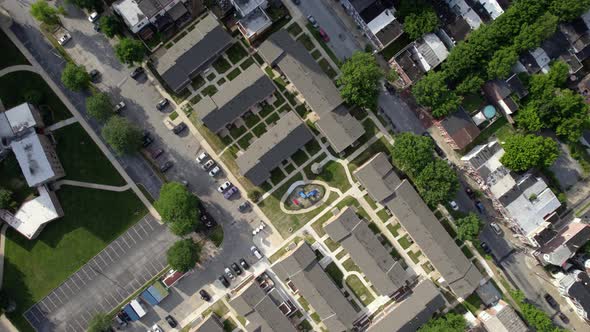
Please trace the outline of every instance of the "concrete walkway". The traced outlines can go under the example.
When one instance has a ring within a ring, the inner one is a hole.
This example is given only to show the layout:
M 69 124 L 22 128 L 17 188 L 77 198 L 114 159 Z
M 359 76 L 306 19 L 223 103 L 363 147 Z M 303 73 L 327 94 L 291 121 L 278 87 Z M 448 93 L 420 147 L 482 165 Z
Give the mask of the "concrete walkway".
M 0 70 L 0 77 L 14 72 L 23 71 L 28 71 L 38 73 L 35 67 L 30 65 L 14 65 L 16 66 L 11 66 Z
M 0 232 L 0 289 L 2 288 L 3 274 L 4 256 L 5 242 L 5 238 L 6 230 L 8 229 L 9 225 L 5 223 L 1 225 Z
M 54 131 L 71 124 L 78 122 L 78 121 L 75 117 L 71 117 L 71 118 L 64 120 L 63 120 L 48 127 L 46 129 L 50 131 Z
M 55 183 L 55 186 L 58 188 L 64 185 L 74 186 L 101 190 L 119 192 L 123 192 L 128 190 L 132 187 L 128 184 L 123 186 L 114 186 L 99 184 L 85 182 L 70 180 L 60 180 Z

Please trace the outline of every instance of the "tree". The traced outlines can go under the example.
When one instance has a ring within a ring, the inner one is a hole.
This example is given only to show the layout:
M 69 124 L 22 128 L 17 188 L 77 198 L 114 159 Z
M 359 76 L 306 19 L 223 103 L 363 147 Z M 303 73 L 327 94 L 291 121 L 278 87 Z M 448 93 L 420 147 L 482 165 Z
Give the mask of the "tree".
M 553 324 L 552 320 L 545 312 L 538 308 L 534 305 L 526 301 L 526 297 L 521 290 L 511 290 L 510 293 L 511 297 L 516 301 L 521 310 L 520 310 L 526 322 L 536 330 L 534 331 L 543 332 L 564 332 L 566 331 Z
M 107 332 L 111 326 L 111 319 L 107 314 L 103 313 L 98 313 L 93 316 L 93 317 L 88 324 L 87 332 Z
M 404 31 L 409 35 L 410 39 L 414 40 L 420 38 L 425 34 L 434 31 L 439 24 L 438 19 L 436 13 L 432 7 L 428 6 L 424 10 L 417 13 L 413 13 L 409 15 L 404 18 Z
M 467 330 L 467 325 L 466 321 L 463 316 L 452 312 L 450 312 L 441 317 L 430 319 L 428 322 L 418 329 L 418 332 L 462 332 Z
M 476 93 L 480 91 L 481 87 L 484 83 L 484 80 L 480 77 L 476 75 L 472 75 L 464 79 L 458 86 L 457 84 L 456 90 L 459 94 L 463 95 L 464 94 Z
M 550 13 L 544 13 L 537 21 L 532 24 L 524 26 L 514 40 L 514 47 L 517 52 L 528 50 L 539 46 L 541 42 L 555 33 L 558 25 L 558 18 Z
M 455 93 L 448 88 L 444 75 L 440 72 L 435 72 L 431 71 L 415 84 L 412 91 L 417 101 L 422 105 L 431 108 L 433 117 L 441 118 L 457 110 L 460 104 L 460 99 Z
M 458 238 L 463 241 L 472 241 L 477 238 L 480 231 L 481 226 L 481 222 L 478 216 L 474 213 L 470 213 L 465 217 L 456 219 L 457 229 Z
M 108 120 L 113 114 L 113 107 L 109 97 L 106 93 L 102 92 L 91 96 L 86 99 L 86 107 L 89 114 L 100 122 L 104 122 Z
M 58 10 L 54 7 L 50 6 L 46 0 L 37 0 L 35 3 L 31 4 L 30 13 L 37 21 L 50 25 L 55 25 L 60 23 Z
M 94 10 L 98 11 L 102 9 L 102 2 L 99 0 L 67 0 L 67 2 L 72 4 L 82 9 Z
M 84 66 L 78 66 L 73 63 L 68 62 L 63 71 L 61 77 L 62 82 L 65 87 L 73 91 L 79 91 L 88 88 L 90 81 L 90 76 L 87 72 Z
M 511 73 L 511 69 L 518 59 L 518 54 L 513 47 L 505 47 L 495 52 L 494 55 L 488 64 L 487 71 L 489 79 L 500 78 L 506 78 Z
M 167 261 L 170 266 L 175 270 L 183 272 L 186 272 L 193 268 L 199 259 L 200 250 L 200 246 L 191 239 L 184 239 L 176 242 L 168 249 L 167 254 Z
M 419 136 L 409 132 L 396 135 L 393 147 L 392 154 L 394 164 L 402 171 L 412 177 L 413 177 L 420 173 L 433 159 L 433 155 L 434 147 L 432 139 L 423 136 Z
M 512 170 L 517 171 L 525 171 L 531 168 L 545 168 L 552 165 L 559 155 L 558 145 L 553 139 L 531 134 L 526 135 L 520 134 L 513 134 L 507 138 L 503 145 L 505 152 L 500 161 L 503 165 Z
M 436 159 L 429 164 L 414 178 L 414 182 L 424 200 L 428 205 L 432 206 L 452 200 L 456 193 L 459 187 L 459 184 L 457 176 L 454 170 L 444 161 L 440 159 Z
M 12 196 L 12 192 L 9 190 L 0 187 L 0 209 L 5 209 L 12 208 L 14 203 Z
M 383 74 L 376 61 L 374 56 L 368 53 L 360 52 L 355 52 L 350 59 L 347 60 L 342 67 L 342 73 L 339 82 L 342 85 L 341 94 L 346 102 L 367 109 L 376 109 L 379 92 L 379 81 Z
M 122 27 L 121 23 L 117 17 L 113 15 L 109 15 L 105 16 L 102 16 L 99 21 L 99 25 L 100 29 L 107 37 L 112 38 L 121 32 Z
M 387 73 L 386 78 L 389 82 L 394 82 L 398 80 L 399 79 L 399 75 L 397 71 L 393 68 Z
M 115 54 L 118 59 L 123 63 L 130 65 L 132 65 L 137 62 L 141 62 L 145 55 L 145 48 L 141 41 L 129 38 L 123 38 L 115 47 Z
M 199 218 L 199 212 L 197 206 L 198 199 L 188 191 L 186 187 L 180 183 L 176 182 L 171 182 L 164 185 L 161 189 L 159 198 L 154 204 L 154 206 L 164 220 L 170 227 L 172 232 L 178 235 L 184 235 L 190 233 L 197 226 Z
M 571 21 L 580 16 L 590 8 L 590 0 L 554 0 L 549 8 L 550 12 L 557 16 L 561 22 Z
M 580 138 L 584 130 L 590 128 L 590 121 L 588 113 L 588 105 L 585 101 L 583 96 L 568 89 L 556 90 L 556 95 L 553 101 L 553 108 L 555 112 L 551 114 L 552 116 L 552 123 L 554 123 L 556 134 L 570 142 L 577 142 Z
M 131 123 L 125 118 L 117 116 L 112 116 L 106 123 L 102 129 L 101 133 L 106 142 L 114 149 L 117 154 L 121 155 L 134 152 L 138 150 L 141 144 L 141 139 L 142 135 L 140 129 Z
M 517 113 L 516 119 L 518 126 L 523 129 L 532 132 L 536 132 L 540 130 L 544 127 L 538 114 L 536 108 L 532 105 L 527 105 Z

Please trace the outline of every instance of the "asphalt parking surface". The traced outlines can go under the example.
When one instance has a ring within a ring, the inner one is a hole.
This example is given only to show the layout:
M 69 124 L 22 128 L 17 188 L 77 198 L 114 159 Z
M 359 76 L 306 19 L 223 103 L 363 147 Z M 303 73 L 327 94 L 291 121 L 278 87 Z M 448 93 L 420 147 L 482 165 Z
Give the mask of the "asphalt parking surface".
M 110 311 L 117 307 L 120 303 L 166 267 L 166 249 L 177 238 L 170 234 L 165 226 L 158 223 L 150 214 L 141 220 L 110 244 L 52 292 L 25 312 L 24 316 L 37 331 L 85 331 L 89 320 L 97 313 Z

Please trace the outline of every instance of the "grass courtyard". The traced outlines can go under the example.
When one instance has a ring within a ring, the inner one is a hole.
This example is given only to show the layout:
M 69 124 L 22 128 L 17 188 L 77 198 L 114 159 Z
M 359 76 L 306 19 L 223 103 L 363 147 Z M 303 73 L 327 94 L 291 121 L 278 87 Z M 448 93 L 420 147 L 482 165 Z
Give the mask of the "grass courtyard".
M 2 51 L 2 59 L 0 62 L 0 70 L 11 66 L 18 65 L 26 65 L 30 64 L 28 61 L 11 41 L 5 33 L 0 29 L 0 48 Z

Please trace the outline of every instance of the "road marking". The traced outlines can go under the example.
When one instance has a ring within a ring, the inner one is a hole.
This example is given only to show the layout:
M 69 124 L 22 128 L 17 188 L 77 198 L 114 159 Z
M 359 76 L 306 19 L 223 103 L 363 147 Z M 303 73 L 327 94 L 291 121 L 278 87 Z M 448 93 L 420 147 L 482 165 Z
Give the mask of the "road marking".
M 63 284 L 65 285 L 69 288 L 72 293 L 73 294 L 69 296 L 71 296 L 76 293 L 75 291 L 66 283 L 72 279 L 70 279 Z
M 106 250 L 102 252 L 104 252 L 110 259 L 112 264 L 113 263 L 116 261 L 111 257 L 111 256 L 109 252 Z
M 118 241 L 114 242 L 119 246 L 120 250 L 124 253 L 126 252 L 123 248 L 119 243 Z
M 133 230 L 142 241 L 143 239 L 143 237 L 139 234 L 135 228 L 133 228 Z
M 77 277 L 82 285 L 83 287 L 86 283 L 86 281 L 85 281 L 81 278 L 80 273 L 77 273 L 73 276 Z M 79 287 L 77 283 L 76 282 L 76 286 Z
M 44 301 L 46 301 L 44 300 L 40 302 L 39 303 L 44 306 L 42 307 L 45 307 L 44 311 L 48 313 L 52 311 L 48 309 L 50 308 L 45 303 Z
M 133 241 L 134 245 L 137 244 L 137 243 L 133 237 L 132 235 L 131 237 L 130 231 L 126 233 L 126 237 L 127 236 Z
M 125 83 L 128 78 L 126 75 L 120 82 L 115 85 L 119 88 Z
M 57 306 L 55 303 L 50 297 L 52 294 L 50 294 L 50 295 L 46 297 L 52 304 L 54 307 L 58 307 Z M 48 313 L 54 311 L 52 310 L 47 310 Z

